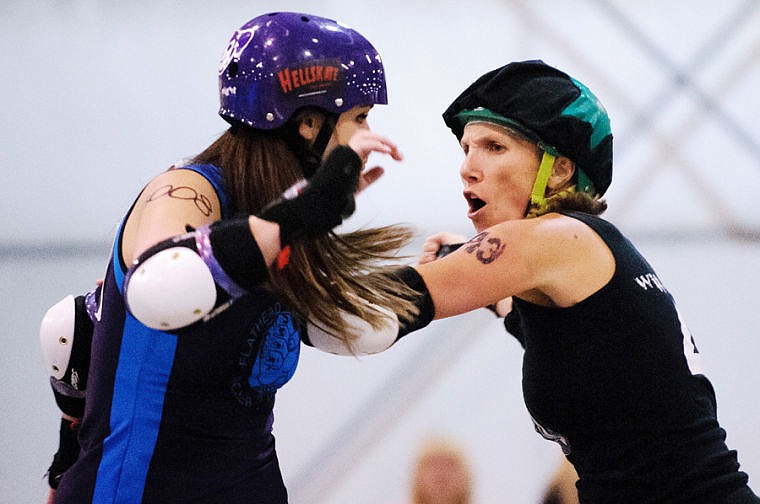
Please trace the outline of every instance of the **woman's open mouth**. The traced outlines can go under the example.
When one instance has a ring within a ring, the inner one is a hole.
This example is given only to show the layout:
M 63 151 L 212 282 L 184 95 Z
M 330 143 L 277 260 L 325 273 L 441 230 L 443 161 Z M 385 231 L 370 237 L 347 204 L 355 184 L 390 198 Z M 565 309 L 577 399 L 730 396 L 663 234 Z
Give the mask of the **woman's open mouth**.
M 485 205 L 486 207 L 486 202 L 475 195 L 473 193 L 465 192 L 464 195 L 469 207 L 468 217 L 471 218 L 481 210 Z

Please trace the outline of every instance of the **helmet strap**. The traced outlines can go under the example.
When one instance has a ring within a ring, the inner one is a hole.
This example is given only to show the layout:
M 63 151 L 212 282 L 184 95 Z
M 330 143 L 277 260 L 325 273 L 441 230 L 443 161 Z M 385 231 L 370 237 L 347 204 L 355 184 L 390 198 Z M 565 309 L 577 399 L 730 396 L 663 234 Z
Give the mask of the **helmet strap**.
M 556 157 L 544 150 L 541 161 L 531 194 L 531 204 L 539 206 L 543 205 L 545 202 L 545 193 L 547 186 L 549 177 L 551 176 L 552 170 Z
M 323 123 L 317 136 L 312 144 L 308 145 L 304 139 L 298 132 L 298 122 L 290 121 L 283 131 L 285 140 L 293 151 L 300 162 L 304 178 L 311 178 L 321 164 L 323 155 L 335 128 L 338 116 L 322 111 L 325 116 Z
M 311 146 L 307 146 L 305 154 L 301 159 L 302 169 L 306 178 L 311 178 L 321 164 L 325 150 L 334 131 L 337 118 L 335 115 L 325 112 L 325 119 L 316 138 Z
M 325 119 L 319 132 L 312 146 L 312 150 L 319 156 L 320 160 L 323 156 L 328 143 L 335 129 L 338 117 L 330 113 L 325 113 Z

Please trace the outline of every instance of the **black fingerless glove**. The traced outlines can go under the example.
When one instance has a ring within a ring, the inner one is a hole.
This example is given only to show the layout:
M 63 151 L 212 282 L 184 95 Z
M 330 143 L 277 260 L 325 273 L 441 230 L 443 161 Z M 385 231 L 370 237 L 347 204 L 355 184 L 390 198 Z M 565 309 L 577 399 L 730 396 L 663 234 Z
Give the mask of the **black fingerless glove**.
M 266 207 L 258 217 L 279 224 L 282 247 L 301 238 L 323 235 L 337 226 L 355 211 L 354 193 L 357 189 L 362 166 L 361 158 L 348 146 L 337 146 L 308 181 L 290 194 L 287 190 L 281 198 Z
M 57 489 L 61 478 L 66 470 L 68 470 L 78 458 L 80 447 L 78 440 L 78 424 L 64 418 L 61 421 L 59 437 L 59 447 L 57 452 L 54 456 L 52 463 L 48 470 L 47 474 L 49 486 L 54 489 Z

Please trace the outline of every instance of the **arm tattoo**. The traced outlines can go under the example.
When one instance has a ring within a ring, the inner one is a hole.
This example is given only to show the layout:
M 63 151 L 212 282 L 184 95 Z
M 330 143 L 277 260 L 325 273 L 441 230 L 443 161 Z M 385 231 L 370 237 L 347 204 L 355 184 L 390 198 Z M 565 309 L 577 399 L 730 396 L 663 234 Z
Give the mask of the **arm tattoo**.
M 476 258 L 483 264 L 489 264 L 498 258 L 503 252 L 505 247 L 500 238 L 495 237 L 489 238 L 487 232 L 483 232 L 478 234 L 468 241 L 463 247 L 467 253 L 475 253 Z
M 151 194 L 147 201 L 149 203 L 165 196 L 176 199 L 192 201 L 201 213 L 207 217 L 211 215 L 213 209 L 209 198 L 203 194 L 198 193 L 194 188 L 187 186 L 181 186 L 175 187 L 171 185 L 167 185 L 161 187 Z

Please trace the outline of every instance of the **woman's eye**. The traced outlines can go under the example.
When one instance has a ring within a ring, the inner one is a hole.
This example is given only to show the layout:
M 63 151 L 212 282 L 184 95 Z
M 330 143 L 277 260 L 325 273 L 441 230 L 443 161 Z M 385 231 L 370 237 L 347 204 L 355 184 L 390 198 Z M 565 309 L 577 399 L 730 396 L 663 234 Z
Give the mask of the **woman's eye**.
M 503 145 L 497 143 L 493 143 L 493 142 L 489 144 L 489 150 L 493 151 L 494 152 L 500 152 L 504 150 L 505 149 Z
M 364 113 L 359 115 L 356 118 L 356 122 L 360 124 L 362 124 L 367 121 L 368 115 L 369 114 Z

